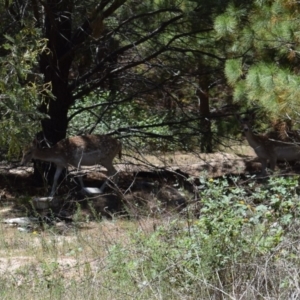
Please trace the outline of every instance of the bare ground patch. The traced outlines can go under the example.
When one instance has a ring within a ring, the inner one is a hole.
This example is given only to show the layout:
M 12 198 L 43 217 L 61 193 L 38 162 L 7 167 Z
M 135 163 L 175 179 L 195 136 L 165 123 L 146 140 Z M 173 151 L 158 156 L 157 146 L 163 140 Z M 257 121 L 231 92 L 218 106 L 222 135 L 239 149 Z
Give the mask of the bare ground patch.
M 62 215 L 67 216 L 66 211 L 80 203 L 83 213 L 83 218 L 93 214 L 96 218 L 100 216 L 112 217 L 128 213 L 124 209 L 124 203 L 132 215 L 139 216 L 153 214 L 169 210 L 171 214 L 178 207 L 184 207 L 190 198 L 196 198 L 194 185 L 201 176 L 210 177 L 218 177 L 226 175 L 240 175 L 259 171 L 260 163 L 252 156 L 240 156 L 233 154 L 221 152 L 211 154 L 177 153 L 168 154 L 144 155 L 136 155 L 132 157 L 126 154 L 120 163 L 116 162 L 116 168 L 119 172 L 120 176 L 118 187 L 107 188 L 106 194 L 88 198 L 80 193 L 80 189 L 76 182 L 77 171 L 69 169 L 69 173 L 58 189 L 56 200 L 56 212 L 64 211 Z M 44 197 L 48 194 L 50 185 L 36 186 L 32 175 L 33 171 L 32 167 L 20 167 L 16 164 L 9 164 L 1 163 L 0 168 L 0 212 L 4 218 L 23 215 L 33 208 L 29 201 L 34 197 Z M 83 168 L 85 185 L 91 187 L 98 187 L 105 178 L 105 169 L 93 167 L 94 168 Z M 145 208 L 143 214 L 141 207 Z

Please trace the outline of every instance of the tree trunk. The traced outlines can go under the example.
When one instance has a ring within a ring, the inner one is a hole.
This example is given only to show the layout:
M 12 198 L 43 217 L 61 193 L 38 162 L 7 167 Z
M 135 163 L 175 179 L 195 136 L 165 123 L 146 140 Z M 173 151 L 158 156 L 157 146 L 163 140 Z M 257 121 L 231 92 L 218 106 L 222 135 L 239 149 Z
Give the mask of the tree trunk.
M 203 80 L 203 76 L 199 81 L 199 87 L 197 90 L 197 95 L 199 99 L 199 128 L 201 133 L 200 138 L 200 149 L 202 153 L 212 153 L 213 151 L 213 144 L 211 126 L 210 114 L 209 97 L 209 88 L 208 77 Z
M 68 110 L 74 101 L 70 90 L 68 87 L 68 80 L 71 64 L 74 56 L 70 50 L 71 46 L 71 42 L 72 29 L 71 25 L 72 21 L 72 1 L 48 0 L 45 21 L 45 37 L 48 41 L 47 46 L 51 53 L 42 53 L 40 59 L 40 70 L 44 75 L 44 80 L 45 84 L 51 84 L 51 89 L 53 97 L 46 95 L 42 101 L 39 110 L 49 116 L 41 121 L 42 129 L 42 134 L 38 134 L 41 140 L 40 147 L 47 147 L 55 145 L 57 142 L 66 137 L 66 133 L 68 125 Z M 53 178 L 55 167 L 44 162 L 40 164 L 35 163 L 34 174 L 34 179 L 37 184 L 45 182 L 41 176 L 46 174 L 50 182 Z
M 46 14 L 45 23 L 45 37 L 48 41 L 47 47 L 49 48 L 50 52 L 49 54 L 45 53 L 42 54 L 40 60 L 40 67 L 41 71 L 44 75 L 44 80 L 45 84 L 51 83 L 53 98 L 46 96 L 40 107 L 40 111 L 49 115 L 50 118 L 42 120 L 42 127 L 45 137 L 49 140 L 51 144 L 54 144 L 65 137 L 68 124 L 67 118 L 68 108 L 72 105 L 73 101 L 71 92 L 68 88 L 68 81 L 69 73 L 73 57 L 71 53 L 72 17 L 72 9 L 73 1 L 47 0 L 47 6 L 48 10 Z

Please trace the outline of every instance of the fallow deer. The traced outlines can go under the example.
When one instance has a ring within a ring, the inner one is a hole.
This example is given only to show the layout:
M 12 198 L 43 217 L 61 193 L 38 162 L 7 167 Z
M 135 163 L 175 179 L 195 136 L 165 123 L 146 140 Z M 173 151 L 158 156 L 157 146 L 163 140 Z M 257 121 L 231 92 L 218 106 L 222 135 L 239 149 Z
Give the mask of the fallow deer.
M 117 154 L 119 154 L 119 158 L 121 158 L 122 145 L 120 141 L 107 135 L 88 135 L 84 136 L 74 136 L 60 141 L 51 148 L 39 148 L 36 139 L 32 144 L 23 154 L 23 158 L 21 164 L 25 165 L 32 159 L 36 159 L 51 162 L 56 165 L 56 170 L 50 195 L 50 197 L 53 197 L 56 191 L 57 186 L 57 182 L 62 171 L 70 165 L 80 169 L 81 166 L 91 166 L 99 164 L 106 168 L 108 177 L 116 175 L 114 181 L 117 182 L 117 172 L 112 163 Z M 100 192 L 102 193 L 107 183 L 108 178 L 100 188 Z M 79 177 L 81 187 L 84 188 L 82 177 Z
M 256 154 L 260 160 L 262 165 L 262 170 L 261 174 L 264 175 L 266 174 L 267 164 L 268 160 L 270 163 L 270 170 L 274 171 L 276 164 L 278 160 L 285 161 L 295 161 L 300 160 L 300 147 L 298 144 L 289 142 L 271 140 L 268 136 L 264 135 L 256 135 L 252 132 L 251 127 L 247 121 L 243 120 L 242 123 L 244 133 L 247 140 L 249 144 L 254 150 Z
M 293 124 L 291 120 L 290 119 L 282 121 L 280 120 L 272 124 L 273 130 L 267 133 L 266 136 L 270 139 L 272 140 L 285 142 L 290 143 L 295 143 L 299 144 L 300 142 L 300 131 L 292 129 Z

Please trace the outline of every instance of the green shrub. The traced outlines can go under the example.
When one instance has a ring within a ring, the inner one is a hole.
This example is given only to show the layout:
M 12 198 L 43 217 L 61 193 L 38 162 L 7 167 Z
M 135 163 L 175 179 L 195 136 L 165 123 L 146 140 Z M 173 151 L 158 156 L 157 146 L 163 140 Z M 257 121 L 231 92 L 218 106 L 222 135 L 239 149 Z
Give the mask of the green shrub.
M 258 292 L 262 294 L 272 293 L 277 295 L 280 291 L 289 276 L 287 270 L 282 269 L 278 263 L 278 257 L 270 256 L 280 248 L 285 247 L 284 242 L 290 234 L 291 226 L 295 226 L 299 215 L 298 186 L 298 177 L 292 178 L 271 178 L 267 184 L 262 185 L 252 183 L 243 188 L 237 185 L 237 178 L 215 180 L 202 178 L 200 187 L 201 206 L 199 218 L 183 219 L 179 217 L 165 226 L 159 228 L 150 235 L 139 232 L 133 235 L 130 247 L 118 245 L 112 248 L 109 260 L 109 265 L 117 281 L 122 283 L 126 286 L 134 286 L 142 291 L 144 297 L 154 293 L 163 298 L 177 298 L 178 294 L 185 299 L 206 299 L 220 293 L 224 296 L 233 292 L 245 290 L 250 278 L 253 285 L 259 284 L 258 268 L 264 269 L 269 278 Z M 281 271 L 285 276 L 277 276 Z M 271 286 L 268 281 L 274 281 Z

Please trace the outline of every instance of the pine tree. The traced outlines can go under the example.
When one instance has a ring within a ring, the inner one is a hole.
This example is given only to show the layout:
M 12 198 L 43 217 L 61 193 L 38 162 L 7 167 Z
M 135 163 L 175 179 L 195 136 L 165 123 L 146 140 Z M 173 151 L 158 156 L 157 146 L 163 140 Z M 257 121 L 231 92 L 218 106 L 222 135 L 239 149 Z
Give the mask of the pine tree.
M 300 91 L 299 64 L 300 36 L 299 32 L 300 20 L 299 11 L 300 7 L 299 2 L 279 0 L 277 1 L 253 1 L 247 5 L 230 5 L 224 14 L 217 16 L 214 26 L 220 40 L 225 42 L 229 50 L 225 68 L 225 72 L 228 82 L 234 89 L 234 100 L 245 106 L 260 105 L 273 119 L 287 115 L 293 118 L 297 117 L 299 112 Z

